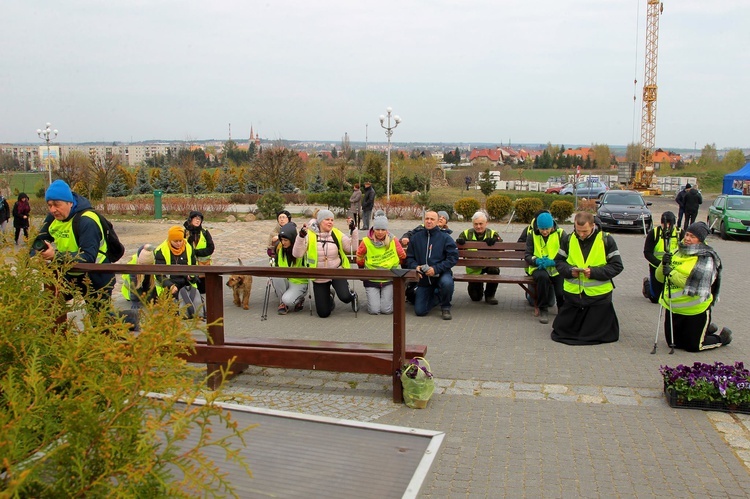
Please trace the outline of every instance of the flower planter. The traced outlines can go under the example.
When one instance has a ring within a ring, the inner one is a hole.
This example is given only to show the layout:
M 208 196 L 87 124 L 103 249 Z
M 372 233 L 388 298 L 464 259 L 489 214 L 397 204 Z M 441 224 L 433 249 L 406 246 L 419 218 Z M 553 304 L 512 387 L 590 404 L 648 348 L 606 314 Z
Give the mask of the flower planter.
M 728 404 L 724 402 L 693 400 L 689 401 L 685 398 L 678 395 L 674 389 L 665 385 L 664 384 L 664 392 L 669 406 L 673 408 L 690 409 L 694 409 L 710 411 L 716 411 L 732 413 L 750 414 L 750 404 Z

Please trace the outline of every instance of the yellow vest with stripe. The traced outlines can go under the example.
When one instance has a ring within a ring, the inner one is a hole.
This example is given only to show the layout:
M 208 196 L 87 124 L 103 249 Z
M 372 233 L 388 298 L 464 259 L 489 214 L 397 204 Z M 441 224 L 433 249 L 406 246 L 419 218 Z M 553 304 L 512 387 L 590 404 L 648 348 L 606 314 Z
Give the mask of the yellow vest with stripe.
M 317 268 L 318 263 L 317 234 L 311 231 L 308 231 L 308 245 L 306 258 L 307 262 L 307 267 Z M 338 242 L 337 247 L 341 262 L 341 267 L 348 269 L 350 268 L 350 263 L 343 249 L 343 234 L 337 228 L 332 228 L 332 235 Z
M 538 258 L 542 257 L 546 257 L 553 260 L 557 254 L 560 247 L 560 240 L 562 232 L 562 229 L 558 229 L 549 233 L 546 243 L 542 235 L 531 232 L 529 235 L 534 239 L 534 257 Z M 551 277 L 560 274 L 555 267 L 549 267 L 545 269 Z M 530 275 L 539 267 L 530 266 L 526 268 L 526 273 Z
M 126 300 L 130 300 L 131 296 L 131 288 L 132 278 L 131 274 L 122 274 L 123 284 L 121 290 L 121 294 Z M 136 252 L 127 263 L 131 265 L 136 264 L 138 256 Z
M 472 229 L 465 229 L 461 234 L 462 237 L 468 241 L 477 241 L 476 232 Z M 481 274 L 484 267 L 466 267 L 466 274 Z M 493 230 L 488 228 L 483 235 L 483 240 L 490 239 L 496 237 L 496 232 Z M 466 251 L 478 251 L 475 249 L 469 249 Z
M 660 237 L 661 227 L 657 226 L 652 229 L 656 243 L 653 252 L 654 256 L 659 260 L 661 260 L 665 254 L 664 243 L 664 238 Z M 679 245 L 679 232 L 677 228 L 674 227 L 669 239 L 670 243 L 670 253 L 674 254 L 678 251 Z M 659 265 L 654 265 L 653 263 L 649 262 L 652 267 L 656 268 Z
M 701 313 L 708 309 L 713 300 L 713 296 L 709 295 L 708 299 L 704 300 L 699 296 L 692 296 L 685 294 L 683 288 L 676 287 L 667 277 L 664 292 L 660 297 L 660 304 L 675 314 L 680 315 L 696 315 Z M 698 260 L 697 256 L 684 255 L 678 252 L 672 256 L 672 261 L 671 266 L 674 272 L 689 276 Z
M 573 233 L 569 240 L 568 256 L 567 261 L 570 265 L 579 268 L 584 268 L 601 266 L 607 263 L 604 241 L 605 233 L 599 231 L 596 235 L 589 254 L 584 260 L 578 239 Z M 603 281 L 587 278 L 581 271 L 578 278 L 566 278 L 563 285 L 564 291 L 574 294 L 583 293 L 588 296 L 600 296 L 611 292 L 614 288 L 611 280 Z
M 365 269 L 389 269 L 396 268 L 400 265 L 400 260 L 397 253 L 395 239 L 392 239 L 388 246 L 382 246 L 378 247 L 374 245 L 370 237 L 364 237 L 362 241 L 365 245 L 367 251 L 365 255 Z M 382 280 L 372 280 L 372 282 L 388 282 L 387 278 Z
M 161 252 L 164 256 L 166 265 L 171 265 L 171 256 L 170 245 L 169 240 L 166 240 L 158 246 L 154 252 L 154 253 Z M 187 253 L 187 265 L 189 265 L 192 260 L 192 256 L 193 250 L 192 246 L 186 242 L 185 246 L 185 250 Z M 156 289 L 157 295 L 161 295 L 164 290 L 164 288 L 157 280 L 156 285 Z M 197 283 L 192 283 L 191 285 L 197 288 Z
M 207 247 L 207 241 L 204 235 L 202 229 L 199 234 L 199 239 L 197 244 L 193 248 L 194 250 L 203 249 Z M 201 262 L 208 262 L 205 264 L 210 264 L 212 258 L 211 255 L 207 256 L 196 256 L 196 260 L 200 263 Z M 188 244 L 191 246 L 193 245 Z
M 278 243 L 276 253 L 277 257 L 276 261 L 278 267 L 290 268 L 300 268 L 305 266 L 305 258 L 296 258 L 294 264 L 290 266 L 282 249 L 281 243 Z M 304 284 L 308 283 L 308 278 L 288 278 L 288 282 L 296 284 Z
M 49 235 L 53 238 L 58 251 L 79 254 L 79 247 L 73 229 L 73 216 L 69 219 L 64 221 L 60 221 L 56 219 L 49 225 L 48 230 Z M 84 211 L 80 216 L 85 216 L 95 221 L 102 235 L 95 263 L 103 263 L 106 256 L 107 246 L 106 241 L 103 235 L 104 231 L 98 216 L 92 211 Z M 82 275 L 82 272 L 70 272 L 70 275 Z

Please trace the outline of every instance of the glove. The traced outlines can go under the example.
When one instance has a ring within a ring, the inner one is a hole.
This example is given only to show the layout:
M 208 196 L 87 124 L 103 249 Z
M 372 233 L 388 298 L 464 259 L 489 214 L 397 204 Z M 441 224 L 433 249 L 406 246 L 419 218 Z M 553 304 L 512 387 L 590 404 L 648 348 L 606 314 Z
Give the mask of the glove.
M 349 230 L 353 232 L 356 226 L 354 220 L 350 220 L 348 226 Z
M 456 240 L 456 242 L 458 245 L 462 245 L 466 243 L 466 239 L 462 236 L 458 236 L 460 237 Z
M 556 263 L 554 260 L 547 257 L 545 257 L 546 265 L 546 267 L 556 267 Z
M 662 258 L 662 265 L 665 267 L 670 266 L 672 261 L 672 255 L 669 253 L 665 253 Z
M 488 246 L 492 246 L 497 242 L 497 238 L 496 237 L 492 237 L 492 238 L 486 240 L 487 247 Z
M 668 265 L 663 265 L 662 268 L 664 277 L 669 277 L 673 270 L 671 266 L 667 264 Z
M 302 225 L 304 226 L 299 230 L 299 236 L 303 238 L 305 238 L 307 235 L 307 230 L 306 226 Z

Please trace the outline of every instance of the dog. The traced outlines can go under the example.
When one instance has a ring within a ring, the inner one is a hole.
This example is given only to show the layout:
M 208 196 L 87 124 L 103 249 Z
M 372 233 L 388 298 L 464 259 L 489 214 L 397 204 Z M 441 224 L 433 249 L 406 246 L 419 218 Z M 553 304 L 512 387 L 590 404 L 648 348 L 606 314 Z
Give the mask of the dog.
M 251 275 L 231 275 L 226 284 L 229 287 L 233 290 L 233 301 L 236 306 L 241 307 L 245 310 L 249 310 L 249 301 L 252 289 L 253 279 Z M 238 259 L 240 265 L 243 265 L 240 259 Z

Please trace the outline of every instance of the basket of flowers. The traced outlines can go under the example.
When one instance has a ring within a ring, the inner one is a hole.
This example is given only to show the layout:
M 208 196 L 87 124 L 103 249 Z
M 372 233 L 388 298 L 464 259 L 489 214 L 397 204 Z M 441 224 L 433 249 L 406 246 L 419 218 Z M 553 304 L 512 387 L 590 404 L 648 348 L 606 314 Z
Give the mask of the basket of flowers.
M 407 362 L 398 373 L 402 382 L 403 396 L 405 404 L 411 408 L 421 409 L 426 408 L 427 404 L 435 389 L 433 373 L 431 373 L 429 363 L 423 357 L 415 357 Z
M 679 365 L 675 367 L 663 366 L 659 369 L 663 377 L 665 395 L 670 406 L 674 408 L 686 408 L 750 414 L 750 371 L 744 368 L 743 362 L 736 362 L 732 365 L 726 365 L 720 362 L 709 364 L 697 362 L 691 366 Z

